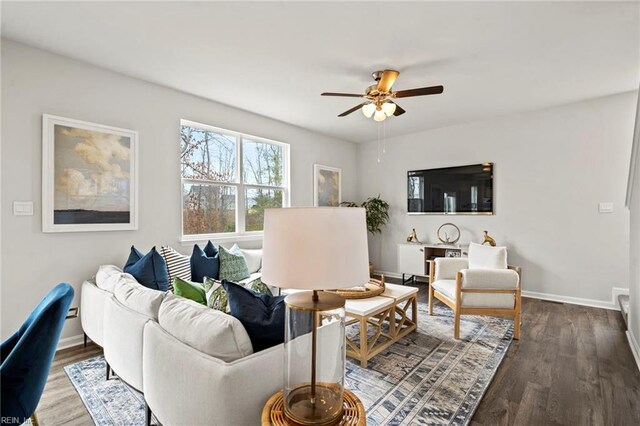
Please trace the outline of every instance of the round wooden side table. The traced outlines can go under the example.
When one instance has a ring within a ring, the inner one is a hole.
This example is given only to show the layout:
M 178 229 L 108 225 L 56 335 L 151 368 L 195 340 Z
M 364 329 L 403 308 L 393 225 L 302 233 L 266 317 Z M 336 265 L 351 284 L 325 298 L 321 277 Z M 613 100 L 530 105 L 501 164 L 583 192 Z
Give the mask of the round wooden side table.
M 366 415 L 364 407 L 362 403 L 357 396 L 346 388 L 343 395 L 344 405 L 344 414 L 342 419 L 336 426 L 366 426 Z M 283 393 L 280 391 L 270 397 L 263 409 L 261 418 L 262 426 L 296 426 L 287 420 L 284 415 L 283 398 Z

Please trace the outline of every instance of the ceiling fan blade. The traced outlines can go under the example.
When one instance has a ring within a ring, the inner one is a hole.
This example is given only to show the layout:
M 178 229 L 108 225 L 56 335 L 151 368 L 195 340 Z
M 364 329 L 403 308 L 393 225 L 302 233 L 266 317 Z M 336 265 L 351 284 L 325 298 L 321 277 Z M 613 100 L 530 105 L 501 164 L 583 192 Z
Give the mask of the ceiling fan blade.
M 396 98 L 401 98 L 417 96 L 429 95 L 442 94 L 444 89 L 442 85 L 436 86 L 420 88 L 399 91 L 394 93 L 393 96 Z
M 350 97 L 364 97 L 364 95 L 360 94 L 340 93 L 329 92 L 328 92 L 321 93 L 321 96 L 331 96 Z
M 406 111 L 402 108 L 396 103 L 396 108 L 393 115 L 395 116 L 399 116 L 405 113 Z
M 386 93 L 390 91 L 400 72 L 393 70 L 385 70 L 382 75 L 378 83 L 377 90 L 380 92 L 384 92 Z
M 366 104 L 366 102 L 364 102 L 338 115 L 338 117 L 343 117 L 352 113 L 356 111 Z

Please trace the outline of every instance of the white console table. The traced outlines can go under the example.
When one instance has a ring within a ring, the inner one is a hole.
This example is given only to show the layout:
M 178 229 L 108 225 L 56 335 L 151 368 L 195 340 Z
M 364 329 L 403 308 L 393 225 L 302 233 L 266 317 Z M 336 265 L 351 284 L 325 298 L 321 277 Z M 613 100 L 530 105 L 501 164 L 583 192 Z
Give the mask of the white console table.
M 440 244 L 418 243 L 399 243 L 397 250 L 397 256 L 398 272 L 402 273 L 402 283 L 405 284 L 410 281 L 416 283 L 416 277 L 428 277 L 430 274 L 429 261 L 437 257 L 467 257 L 468 246 Z M 405 280 L 405 275 L 411 276 Z

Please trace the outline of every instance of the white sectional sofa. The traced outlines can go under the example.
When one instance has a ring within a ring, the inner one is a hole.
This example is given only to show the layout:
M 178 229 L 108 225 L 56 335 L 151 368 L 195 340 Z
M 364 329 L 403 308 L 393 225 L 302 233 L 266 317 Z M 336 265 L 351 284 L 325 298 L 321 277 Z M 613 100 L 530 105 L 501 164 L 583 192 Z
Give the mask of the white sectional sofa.
M 103 346 L 105 359 L 120 379 L 132 387 L 144 393 L 148 418 L 151 411 L 163 425 L 210 425 L 239 426 L 260 424 L 262 407 L 271 395 L 283 387 L 284 344 L 254 354 L 247 332 L 238 319 L 229 315 L 171 294 L 149 289 L 137 283 L 133 277 L 114 266 L 101 266 L 94 281 L 83 282 L 81 301 L 81 320 L 84 331 L 93 341 Z M 331 327 L 325 327 L 319 335 L 320 339 L 331 338 Z

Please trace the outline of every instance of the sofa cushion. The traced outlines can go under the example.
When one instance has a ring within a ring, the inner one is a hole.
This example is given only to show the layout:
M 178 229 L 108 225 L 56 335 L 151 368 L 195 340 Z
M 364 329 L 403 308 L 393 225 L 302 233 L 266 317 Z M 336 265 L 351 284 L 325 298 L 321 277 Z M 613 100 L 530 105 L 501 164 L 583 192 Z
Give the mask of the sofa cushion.
M 172 286 L 173 280 L 177 277 L 187 281 L 191 281 L 191 273 L 190 256 L 183 255 L 169 246 L 161 246 L 160 252 L 166 263 L 169 280 L 169 290 L 172 290 Z
M 123 272 L 120 268 L 114 265 L 101 265 L 98 270 L 95 276 L 95 283 L 100 289 L 108 291 L 113 293 L 117 284 L 121 279 Z
M 253 353 L 251 341 L 241 322 L 234 317 L 216 310 L 210 309 L 195 302 L 183 299 L 169 293 L 161 305 L 159 315 L 159 324 L 170 334 L 182 342 L 206 354 L 228 362 L 242 358 Z
M 244 256 L 238 246 L 235 244 L 228 250 L 221 246 L 219 247 L 220 259 L 220 271 L 219 278 L 221 281 L 228 280 L 236 282 L 244 279 L 250 276 L 249 270 Z
M 262 262 L 262 249 L 240 249 L 240 250 L 244 257 L 248 268 L 249 274 L 253 274 L 259 272 L 261 268 Z
M 243 324 L 250 338 L 255 353 L 284 342 L 285 320 L 285 309 L 284 296 L 271 296 L 252 291 L 230 281 L 224 280 L 222 284 L 228 294 L 229 305 L 231 314 Z
M 218 279 L 219 275 L 220 261 L 218 250 L 209 240 L 203 251 L 196 243 L 194 246 L 191 258 L 190 257 L 191 276 L 191 280 L 197 282 L 204 282 L 204 278 L 207 277 Z
M 229 314 L 228 296 L 226 291 L 222 285 L 220 281 L 209 278 L 208 277 L 205 281 L 204 287 L 206 292 L 207 306 L 210 308 L 218 310 Z
M 130 255 L 124 267 L 124 271 L 134 276 L 137 281 L 144 286 L 156 290 L 165 291 L 168 289 L 169 279 L 166 264 L 162 256 L 156 251 L 155 245 L 145 256 L 132 245 Z
M 187 299 L 192 300 L 200 304 L 207 305 L 206 293 L 202 284 L 185 280 L 178 277 L 176 277 L 173 282 L 173 294 Z
M 114 293 L 117 300 L 123 305 L 134 311 L 144 315 L 157 321 L 159 308 L 164 298 L 166 293 L 150 289 L 138 283 L 132 278 L 123 277 L 123 279 L 117 286 Z
M 507 269 L 507 252 L 506 247 L 497 247 L 487 246 L 471 242 L 469 246 L 468 253 L 469 269 Z

